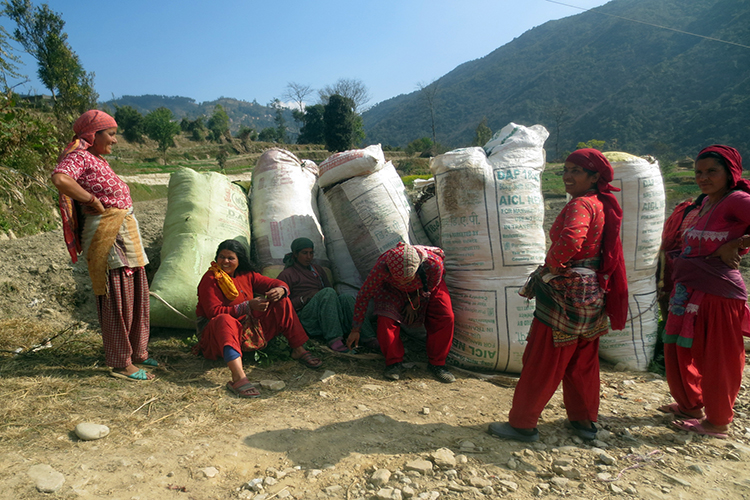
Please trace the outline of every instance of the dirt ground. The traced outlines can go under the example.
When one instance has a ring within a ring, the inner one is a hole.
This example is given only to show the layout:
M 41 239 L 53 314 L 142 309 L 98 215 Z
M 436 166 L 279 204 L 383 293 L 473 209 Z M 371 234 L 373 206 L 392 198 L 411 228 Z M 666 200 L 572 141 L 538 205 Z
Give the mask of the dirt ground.
M 671 401 L 665 379 L 653 373 L 619 372 L 603 362 L 599 440 L 586 444 L 566 429 L 561 391 L 557 392 L 541 416 L 539 442 L 532 445 L 502 441 L 486 434 L 487 423 L 506 419 L 514 392 L 504 377 L 494 383 L 457 371 L 458 382 L 446 386 L 429 377 L 420 340 L 409 340 L 409 360 L 417 363 L 403 380 L 389 383 L 382 378 L 383 359 L 358 359 L 317 349 L 329 372 L 308 370 L 290 359 L 268 365 L 246 362 L 249 379 L 284 381 L 281 392 L 262 388 L 262 398 L 242 401 L 225 391 L 228 372 L 223 365 L 192 356 L 183 341 L 191 332 L 174 330 L 153 330 L 150 352 L 161 364 L 152 383 L 132 383 L 107 376 L 91 289 L 84 265 L 71 265 L 59 230 L 22 239 L 0 242 L 0 340 L 0 443 L 0 499 L 73 498 L 156 499 L 297 498 L 368 499 L 507 498 L 606 498 L 721 499 L 750 498 L 750 382 L 747 369 L 729 440 L 691 435 L 669 427 L 670 418 L 655 409 Z M 136 212 L 150 256 L 157 260 L 166 200 L 136 203 Z M 83 441 L 73 431 L 82 421 L 106 425 L 112 432 L 101 440 Z M 30 353 L 34 345 L 59 332 L 49 348 Z M 45 477 L 55 493 L 43 493 Z M 9 353 L 17 347 L 24 352 L 17 357 Z

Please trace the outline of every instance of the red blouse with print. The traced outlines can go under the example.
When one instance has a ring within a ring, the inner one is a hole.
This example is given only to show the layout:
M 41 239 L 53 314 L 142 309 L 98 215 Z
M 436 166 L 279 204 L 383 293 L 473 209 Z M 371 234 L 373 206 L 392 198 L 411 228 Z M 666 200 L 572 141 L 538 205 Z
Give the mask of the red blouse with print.
M 566 267 L 570 261 L 600 257 L 605 219 L 602 202 L 598 199 L 596 191 L 591 191 L 569 201 L 557 217 L 550 230 L 550 235 L 552 243 L 546 257 L 545 265 L 549 267 Z
M 68 175 L 78 183 L 83 189 L 97 197 L 105 208 L 127 209 L 133 205 L 128 186 L 117 175 L 111 168 L 106 160 L 96 156 L 86 150 L 81 149 L 69 153 L 56 167 L 52 174 L 60 173 Z

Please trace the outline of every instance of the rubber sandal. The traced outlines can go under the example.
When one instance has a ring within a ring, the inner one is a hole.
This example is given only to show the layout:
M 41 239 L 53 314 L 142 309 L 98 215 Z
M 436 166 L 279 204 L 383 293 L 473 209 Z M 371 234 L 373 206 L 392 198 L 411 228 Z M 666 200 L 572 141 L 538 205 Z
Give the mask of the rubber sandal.
M 584 440 L 592 440 L 596 439 L 598 430 L 592 422 L 591 427 L 586 427 L 582 425 L 576 421 L 572 421 L 566 420 L 566 426 L 571 429 L 579 437 Z
M 261 395 L 258 389 L 251 383 L 249 381 L 247 377 L 245 377 L 232 384 L 232 381 L 227 382 L 226 386 L 228 390 L 236 395 L 241 398 L 256 398 Z
M 133 364 L 138 365 L 140 365 L 152 367 L 158 367 L 159 365 L 157 361 L 152 358 L 148 358 L 144 360 Z
M 148 382 L 154 379 L 153 378 L 149 379 L 148 374 L 145 370 L 140 369 L 132 374 L 128 375 L 124 373 L 118 372 L 113 370 L 109 372 L 111 377 L 120 378 L 133 382 Z
M 683 412 L 679 409 L 679 406 L 677 402 L 662 406 L 656 409 L 660 412 L 673 415 L 679 419 L 686 420 L 702 418 L 705 416 L 703 414 L 699 417 L 687 414 Z
M 488 433 L 494 436 L 504 439 L 509 439 L 524 442 L 534 442 L 539 440 L 539 434 L 536 428 L 533 429 L 533 433 L 528 435 L 520 432 L 516 429 L 506 422 L 494 422 L 489 424 L 488 429 Z
M 301 357 L 295 360 L 299 362 L 308 368 L 312 369 L 316 369 L 322 366 L 322 360 L 316 357 L 310 352 L 306 351 Z
M 348 353 L 350 351 L 344 343 L 341 338 L 337 338 L 328 344 L 329 348 L 336 352 L 344 353 Z
M 683 421 L 676 420 L 671 422 L 672 426 L 680 430 L 691 432 L 696 434 L 709 436 L 721 439 L 726 439 L 729 437 L 727 433 L 707 430 L 698 419 L 692 418 L 694 419 L 682 420 Z

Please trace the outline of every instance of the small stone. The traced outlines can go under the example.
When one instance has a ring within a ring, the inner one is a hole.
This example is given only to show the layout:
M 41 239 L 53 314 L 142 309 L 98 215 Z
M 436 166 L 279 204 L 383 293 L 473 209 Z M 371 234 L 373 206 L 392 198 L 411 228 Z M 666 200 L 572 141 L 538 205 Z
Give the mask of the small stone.
M 702 475 L 705 474 L 702 468 L 697 464 L 691 464 L 686 468 L 692 471 Z
M 631 485 L 624 489 L 625 493 L 629 494 L 630 495 L 637 495 L 638 493 L 636 489 L 636 488 Z
M 320 379 L 320 381 L 324 383 L 328 383 L 329 382 L 333 379 L 336 374 L 332 371 L 330 370 L 326 370 L 321 374 Z
M 511 457 L 507 462 L 506 464 L 509 469 L 512 470 L 516 470 L 518 467 L 518 461 L 515 459 Z
M 376 498 L 379 500 L 402 500 L 401 490 L 392 488 L 382 488 L 376 492 Z
M 554 477 L 550 479 L 550 481 L 551 485 L 559 489 L 563 489 L 567 487 L 570 480 L 566 478 L 556 477 Z
M 291 494 L 287 489 L 284 489 L 276 493 L 276 497 L 281 499 L 288 498 L 292 495 Z
M 201 470 L 198 472 L 202 473 L 205 478 L 212 478 L 218 475 L 219 471 L 214 467 L 207 467 Z
M 509 491 L 514 492 L 518 490 L 518 484 L 515 482 L 507 480 L 499 480 L 498 483 Z
M 739 453 L 735 452 L 729 452 L 731 453 L 727 453 L 724 458 L 735 461 L 741 461 L 741 457 L 740 457 Z
M 34 482 L 37 490 L 43 493 L 53 493 L 59 490 L 65 482 L 65 477 L 50 466 L 45 464 L 40 464 L 32 466 L 29 470 L 28 474 Z
M 277 484 L 278 482 L 278 480 L 273 477 L 266 477 L 264 480 L 264 486 L 268 487 L 269 486 L 273 486 Z
M 322 470 L 318 469 L 308 469 L 305 474 L 307 479 L 316 479 L 321 473 L 322 475 Z
M 416 494 L 415 490 L 411 487 L 407 485 L 402 488 L 401 491 L 403 498 L 407 498 L 407 499 L 412 497 Z M 404 478 L 407 479 L 409 478 Z
M 473 442 L 466 440 L 464 440 L 459 443 L 459 447 L 462 449 L 472 449 L 476 448 L 476 446 Z
M 418 495 L 418 499 L 421 500 L 437 500 L 440 495 L 440 493 L 436 491 L 430 491 L 428 492 L 423 492 Z
M 599 439 L 595 439 L 591 441 L 592 445 L 599 448 L 604 449 L 608 448 L 609 445 L 603 441 Z
M 609 440 L 612 436 L 611 432 L 605 429 L 600 428 L 597 433 L 597 439 L 600 440 L 605 441 Z
M 263 478 L 255 478 L 245 484 L 244 488 L 255 492 L 259 492 L 263 491 Z
M 468 458 L 464 455 L 462 454 L 460 454 L 455 456 L 456 460 L 458 464 L 465 464 L 468 462 Z
M 600 453 L 598 459 L 603 463 L 607 465 L 613 465 L 616 463 L 616 459 L 612 456 L 606 453 Z
M 418 472 L 423 475 L 431 475 L 433 470 L 433 465 L 430 461 L 422 459 L 417 459 L 406 463 L 405 468 L 408 471 L 413 471 Z
M 675 476 L 670 475 L 662 471 L 659 471 L 663 476 L 679 485 L 686 487 L 691 487 L 690 483 Z
M 431 457 L 435 465 L 441 468 L 451 468 L 455 467 L 457 462 L 454 453 L 450 449 L 446 448 L 440 448 L 431 454 Z
M 343 487 L 339 485 L 332 485 L 327 487 L 323 490 L 327 495 L 332 496 L 337 495 L 344 491 Z
M 622 494 L 623 492 L 623 490 L 621 488 L 616 485 L 612 483 L 610 483 L 609 486 L 610 491 L 615 494 Z
M 278 380 L 261 380 L 260 382 L 261 388 L 268 390 L 279 391 L 283 390 L 285 387 L 285 382 Z
M 328 398 L 330 397 L 329 393 L 328 393 L 324 391 L 319 391 L 319 396 L 324 398 Z
M 569 479 L 581 479 L 581 474 L 579 470 L 575 468 L 568 466 L 553 466 L 553 471 L 554 473 L 565 477 Z
M 424 415 L 429 415 L 430 413 L 430 408 L 426 407 L 423 407 L 421 413 Z
M 391 476 L 391 472 L 387 469 L 378 469 L 371 475 L 370 481 L 374 486 L 379 487 L 383 486 L 389 481 Z
M 100 439 L 106 437 L 110 433 L 110 429 L 107 426 L 93 423 L 79 423 L 75 428 L 75 433 L 80 439 L 88 441 Z
M 473 487 L 479 488 L 480 489 L 487 486 L 491 486 L 492 482 L 490 480 L 479 477 L 472 477 L 468 479 L 468 483 Z
M 610 481 L 612 477 L 610 473 L 604 472 L 600 472 L 596 474 L 596 477 L 597 481 L 605 482 Z
M 370 384 L 366 384 L 361 386 L 362 391 L 363 390 L 370 391 L 380 391 L 383 387 L 378 385 Z
M 565 458 L 561 458 L 559 459 L 555 459 L 553 462 L 553 466 L 557 466 L 562 467 L 570 466 L 572 462 L 572 460 Z
M 362 404 L 359 404 L 355 406 L 358 410 L 364 412 L 369 411 L 369 409 L 366 405 Z

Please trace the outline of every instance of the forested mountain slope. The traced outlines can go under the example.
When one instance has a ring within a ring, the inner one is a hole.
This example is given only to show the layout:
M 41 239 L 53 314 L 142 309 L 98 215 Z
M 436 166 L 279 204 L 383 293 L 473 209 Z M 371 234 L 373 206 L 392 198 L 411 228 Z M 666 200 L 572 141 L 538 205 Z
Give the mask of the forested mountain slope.
M 543 123 L 551 132 L 546 148 L 551 158 L 575 148 L 577 142 L 595 139 L 607 141 L 607 149 L 619 149 L 640 154 L 694 155 L 700 147 L 717 142 L 728 143 L 750 154 L 750 49 L 626 20 L 622 17 L 750 46 L 750 0 L 614 0 L 599 8 L 534 28 L 482 58 L 461 65 L 439 79 L 435 103 L 437 140 L 448 148 L 469 145 L 479 124 L 485 116 L 493 132 L 512 121 L 524 124 Z M 381 102 L 363 114 L 367 142 L 402 146 L 419 137 L 431 136 L 429 109 L 419 91 Z

